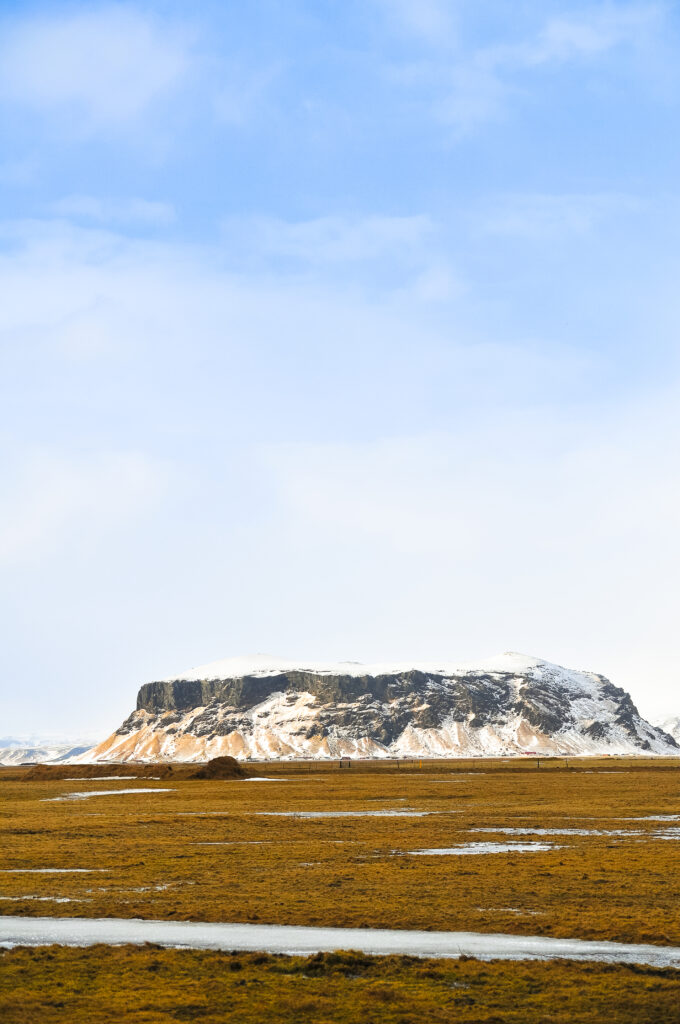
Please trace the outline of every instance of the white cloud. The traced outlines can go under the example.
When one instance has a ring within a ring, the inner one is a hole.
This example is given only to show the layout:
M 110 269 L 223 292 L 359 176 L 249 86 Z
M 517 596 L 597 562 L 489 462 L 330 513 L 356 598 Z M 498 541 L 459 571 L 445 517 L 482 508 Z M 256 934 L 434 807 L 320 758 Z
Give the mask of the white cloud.
M 549 20 L 533 41 L 507 50 L 507 60 L 530 66 L 553 62 L 558 63 L 570 60 L 591 58 L 621 46 L 639 47 L 651 36 L 657 35 L 662 29 L 666 14 L 666 7 L 655 3 L 625 6 L 610 3 L 576 15 L 566 15 Z
M 609 218 L 637 212 L 643 207 L 638 197 L 614 193 L 576 194 L 531 194 L 500 197 L 491 202 L 479 221 L 479 228 L 485 234 L 514 236 L 540 241 L 582 236 L 588 234 Z
M 56 554 L 63 556 L 64 546 L 88 544 L 121 530 L 150 508 L 165 488 L 165 469 L 139 453 L 106 453 L 80 458 L 50 450 L 22 451 L 20 461 L 16 450 L 12 461 L 15 467 L 5 464 L 2 476 L 0 503 L 0 564 L 11 565 L 40 562 Z
M 140 223 L 161 225 L 170 223 L 174 218 L 174 207 L 166 203 L 137 198 L 121 199 L 83 195 L 73 195 L 64 197 L 53 204 L 51 209 L 57 216 L 82 220 L 113 224 Z
M 251 118 L 256 108 L 262 104 L 272 85 L 282 73 L 282 64 L 274 64 L 259 69 L 232 65 L 223 69 L 221 73 L 222 86 L 217 90 L 214 102 L 214 108 L 218 120 L 228 125 L 242 125 Z
M 26 157 L 22 159 L 12 160 L 0 163 L 0 183 L 4 185 L 19 187 L 34 184 L 38 177 L 38 168 L 37 161 L 33 158 Z
M 269 218 L 255 218 L 244 221 L 232 221 L 225 224 L 226 235 L 236 235 L 240 241 L 259 254 L 287 258 L 306 264 L 321 264 L 359 263 L 387 257 L 398 261 L 422 259 L 423 249 L 433 238 L 435 228 L 429 218 L 422 216 L 374 216 L 364 217 L 326 216 L 312 220 L 295 222 Z
M 459 44 L 454 55 L 443 60 L 434 56 L 427 64 L 404 68 L 394 77 L 427 86 L 435 96 L 432 105 L 435 115 L 458 135 L 465 134 L 481 123 L 504 116 L 513 99 L 526 94 L 528 73 L 569 63 L 593 62 L 615 51 L 626 49 L 638 60 L 637 71 L 651 79 L 659 74 L 659 60 L 668 14 L 668 7 L 655 3 L 624 5 L 608 3 L 575 13 L 549 19 L 540 27 L 516 41 L 467 49 Z
M 287 506 L 288 543 L 303 547 L 312 559 L 331 559 L 323 570 L 332 573 L 331 551 L 369 575 L 378 618 L 401 603 L 403 624 L 419 621 L 422 636 L 450 637 L 457 650 L 482 651 L 505 645 L 610 674 L 618 684 L 630 687 L 646 708 L 663 708 L 674 691 L 676 673 L 671 638 L 680 608 L 676 583 L 680 562 L 680 486 L 673 470 L 680 441 L 677 387 L 670 387 L 665 394 L 601 415 L 593 411 L 571 422 L 556 411 L 475 421 L 473 430 L 354 443 L 270 446 L 261 453 L 264 466 L 277 477 L 280 498 Z M 423 607 L 430 618 L 427 627 L 421 621 Z
M 459 297 L 465 290 L 459 276 L 451 265 L 444 261 L 439 262 L 433 261 L 431 265 L 427 267 L 415 277 L 412 287 L 414 297 L 425 302 L 445 302 Z
M 461 60 L 451 69 L 446 70 L 440 97 L 434 102 L 434 111 L 437 118 L 452 128 L 456 135 L 464 135 L 481 123 L 497 118 L 504 110 L 510 97 L 516 90 L 510 83 L 505 81 L 485 59 L 474 59 L 470 61 Z
M 263 645 L 356 657 L 472 656 L 496 649 L 516 648 L 611 674 L 618 683 L 643 686 L 653 669 L 649 690 L 675 692 L 679 497 L 674 470 L 679 439 L 676 394 L 658 394 L 639 404 L 602 394 L 571 404 L 603 370 L 586 348 L 560 350 L 554 343 L 514 344 L 473 319 L 467 330 L 464 309 L 426 310 L 409 292 L 385 288 L 368 298 L 340 279 L 339 264 L 367 248 L 334 227 L 284 239 L 301 260 L 322 253 L 321 270 L 314 280 L 270 273 L 270 268 L 226 270 L 224 250 L 143 242 L 55 223 L 16 226 L 0 250 L 1 401 L 27 467 L 3 472 L 1 553 L 8 567 L 4 615 L 15 614 L 13 582 L 32 563 L 23 621 L 50 623 L 52 594 L 64 601 L 64 617 L 80 624 L 54 627 L 66 646 L 81 644 L 81 618 L 93 622 L 88 651 L 109 643 L 111 622 L 124 622 L 128 677 L 150 662 L 153 633 L 156 656 L 181 664 L 189 655 Z M 636 292 L 627 307 L 648 310 L 642 334 L 634 326 L 619 342 L 628 346 L 656 333 L 653 309 L 674 306 L 669 294 Z M 94 551 L 72 571 L 71 553 Z M 481 305 L 491 292 L 477 291 L 466 307 Z M 432 294 L 448 287 L 433 271 Z M 373 241 L 369 252 L 390 252 Z M 85 437 L 91 456 L 79 455 Z
M 432 44 L 439 45 L 450 40 L 455 27 L 457 11 L 459 0 L 376 0 L 379 6 L 400 30 L 419 37 Z
M 188 69 L 190 62 L 190 42 L 184 31 L 157 22 L 150 16 L 131 6 L 116 4 L 5 21 L 0 49 L 0 98 L 48 113 L 62 111 L 71 118 L 78 118 L 82 128 L 93 128 L 100 124 L 114 125 L 134 119 L 176 86 Z

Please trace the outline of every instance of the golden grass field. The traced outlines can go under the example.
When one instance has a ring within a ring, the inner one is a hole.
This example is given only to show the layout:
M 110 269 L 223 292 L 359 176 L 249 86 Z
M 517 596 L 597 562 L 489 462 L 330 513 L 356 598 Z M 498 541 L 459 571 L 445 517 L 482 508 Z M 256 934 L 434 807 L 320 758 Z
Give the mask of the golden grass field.
M 129 766 L 0 770 L 1 816 L 0 913 L 10 915 L 144 918 L 499 932 L 680 945 L 680 841 L 655 835 L 680 824 L 643 819 L 680 813 L 680 761 L 656 759 L 534 760 L 464 760 L 403 764 L 371 762 L 340 770 L 337 763 L 248 765 L 249 771 L 281 781 L 191 780 L 190 769 Z M 438 961 L 361 957 L 361 969 L 345 969 L 326 956 L 310 967 L 311 959 L 126 948 L 105 950 L 13 950 L 0 956 L 0 1019 L 8 1024 L 32 1021 L 298 1020 L 341 1021 L 367 1020 L 680 1021 L 679 972 L 591 965 Z M 407 851 L 485 841 L 551 842 L 560 848 L 544 852 L 449 856 L 410 856 Z M 388 810 L 431 811 L 423 817 L 298 818 L 281 812 Z M 172 791 L 53 802 L 52 798 L 76 791 L 125 788 L 128 784 Z M 576 829 L 625 834 L 508 836 L 482 830 L 506 827 Z M 8 874 L 6 870 L 47 867 L 100 869 L 93 874 Z M 64 780 L 87 775 L 137 775 L 135 781 Z M 157 995 L 161 979 L 165 1002 L 149 1009 L 150 989 Z M 116 1003 L 109 1017 L 101 1016 L 107 999 Z M 263 1010 L 253 1015 L 254 992 Z

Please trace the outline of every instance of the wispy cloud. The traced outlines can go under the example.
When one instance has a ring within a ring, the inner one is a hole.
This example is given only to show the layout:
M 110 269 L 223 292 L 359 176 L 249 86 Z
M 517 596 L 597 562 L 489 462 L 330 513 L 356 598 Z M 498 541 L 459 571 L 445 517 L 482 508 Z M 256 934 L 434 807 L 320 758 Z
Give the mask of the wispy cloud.
M 534 194 L 500 196 L 491 200 L 477 221 L 478 229 L 484 234 L 514 236 L 539 241 L 559 239 L 588 234 L 609 218 L 640 212 L 644 205 L 638 197 L 616 193 L 582 194 Z
M 427 220 L 376 228 L 369 246 L 366 225 L 351 220 L 359 240 L 341 221 L 281 235 L 276 245 L 322 267 L 315 281 L 249 268 L 225 269 L 225 246 L 150 243 L 58 222 L 15 226 L 0 250 L 0 336 L 3 346 L 2 405 L 19 443 L 0 480 L 0 553 L 8 567 L 4 616 L 11 622 L 28 565 L 38 566 L 20 617 L 32 644 L 37 621 L 45 644 L 61 633 L 51 608 L 56 598 L 78 629 L 65 634 L 75 646 L 89 628 L 88 658 L 111 639 L 111 621 L 127 634 L 130 677 L 157 629 L 155 652 L 182 664 L 185 642 L 220 651 L 226 621 L 245 647 L 266 633 L 271 645 L 345 645 L 361 659 L 380 647 L 398 657 L 516 646 L 609 671 L 602 652 L 616 652 L 624 684 L 657 657 L 659 677 L 674 686 L 673 624 L 679 611 L 673 569 L 680 555 L 676 525 L 680 501 L 674 474 L 678 437 L 677 394 L 612 406 L 611 395 L 581 396 L 601 367 L 594 353 L 550 343 L 548 330 L 540 346 L 513 340 L 458 307 L 428 319 L 420 305 L 388 289 L 367 298 L 341 280 L 342 261 L 370 252 L 378 264 L 401 245 L 423 245 L 436 230 Z M 645 323 L 616 339 L 615 359 L 626 344 L 644 344 L 657 330 L 652 311 L 669 297 L 639 292 L 620 296 L 624 311 L 642 309 Z M 471 297 L 475 308 L 494 302 L 493 287 Z M 613 292 L 598 290 L 599 307 L 609 304 Z M 530 321 L 508 324 L 515 339 Z
M 165 470 L 161 464 L 135 452 L 101 453 L 79 459 L 52 449 L 21 452 L 21 464 L 12 472 L 5 461 L 2 482 L 0 525 L 0 564 L 12 565 L 38 562 L 52 555 L 63 556 L 63 545 L 68 543 L 83 544 L 121 530 L 150 508 L 166 487 Z
M 225 231 L 249 236 L 251 248 L 262 255 L 284 257 L 306 264 L 360 263 L 374 260 L 387 255 L 411 259 L 416 251 L 421 255 L 423 247 L 434 236 L 434 226 L 429 218 L 424 216 L 344 216 L 334 215 L 298 222 L 269 218 L 253 218 L 245 222 L 233 221 L 225 223 Z
M 621 46 L 637 48 L 661 31 L 668 12 L 665 4 L 650 3 L 627 5 L 610 3 L 599 7 L 595 6 L 586 12 L 551 18 L 532 40 L 497 51 L 502 61 L 504 52 L 506 62 L 529 66 L 595 57 Z
M 429 43 L 437 45 L 450 42 L 456 26 L 458 2 L 454 0 L 374 0 L 390 21 L 400 31 L 422 39 Z
M 0 163 L 0 183 L 4 185 L 18 187 L 24 187 L 35 183 L 38 177 L 38 168 L 37 161 L 33 158 L 27 158 L 11 160 Z
M 432 108 L 437 118 L 451 127 L 456 134 L 463 135 L 479 124 L 505 115 L 513 100 L 527 94 L 531 87 L 527 76 L 541 69 L 545 71 L 570 63 L 594 62 L 617 51 L 628 51 L 637 56 L 646 54 L 650 77 L 658 73 L 652 54 L 662 45 L 664 28 L 668 20 L 668 6 L 657 3 L 621 4 L 609 3 L 549 19 L 516 39 L 469 48 L 459 39 L 453 52 L 443 58 L 434 45 L 429 61 L 404 66 L 392 72 L 402 84 L 428 90 L 432 97 Z
M 170 223 L 174 218 L 174 208 L 169 204 L 158 201 L 135 198 L 121 199 L 83 195 L 75 195 L 62 198 L 52 205 L 52 211 L 58 216 L 106 224 L 130 224 L 137 223 L 162 225 Z
M 671 471 L 679 438 L 677 385 L 653 398 L 599 415 L 594 409 L 574 422 L 554 408 L 536 416 L 502 416 L 494 420 L 477 418 L 474 429 L 348 444 L 270 446 L 261 454 L 267 473 L 274 473 L 287 515 L 287 541 L 326 558 L 325 571 L 339 573 L 341 558 L 363 563 L 374 610 L 376 589 L 384 594 L 380 612 L 405 623 L 414 608 L 427 604 L 433 636 L 442 631 L 470 648 L 484 647 L 484 636 L 512 639 L 524 650 L 547 645 L 562 661 L 584 659 L 635 690 L 646 703 L 652 698 L 641 681 L 658 672 L 670 679 L 667 636 L 672 632 L 670 608 L 679 609 L 672 571 L 680 562 L 677 517 L 680 513 L 680 486 Z M 664 551 L 663 568 L 652 553 Z
M 92 129 L 100 124 L 119 125 L 136 118 L 177 85 L 188 70 L 191 59 L 191 39 L 183 29 L 155 19 L 150 15 L 131 6 L 112 4 L 53 14 L 49 13 L 15 20 L 6 16 L 0 46 L 0 99 L 48 113 L 63 111 L 80 129 Z
M 281 62 L 264 67 L 256 68 L 231 63 L 220 71 L 220 84 L 217 88 L 214 100 L 214 111 L 219 122 L 231 125 L 242 125 L 251 119 L 266 97 L 272 86 L 282 73 L 283 69 Z
M 453 300 L 463 290 L 460 276 L 441 244 L 441 227 L 425 215 L 383 216 L 353 216 L 336 214 L 304 221 L 285 221 L 280 219 L 259 217 L 227 220 L 222 226 L 226 249 L 231 253 L 237 253 L 239 261 L 254 270 L 297 276 L 318 284 L 333 277 L 337 284 L 351 284 L 360 291 L 397 295 L 423 303 L 439 303 Z

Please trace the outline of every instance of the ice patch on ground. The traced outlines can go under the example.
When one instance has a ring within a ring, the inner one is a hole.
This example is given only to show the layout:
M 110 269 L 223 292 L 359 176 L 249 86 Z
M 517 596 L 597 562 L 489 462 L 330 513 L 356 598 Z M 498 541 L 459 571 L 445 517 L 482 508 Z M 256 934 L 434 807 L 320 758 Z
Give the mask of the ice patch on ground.
M 39 901 L 59 903 L 59 904 L 75 902 L 90 902 L 89 900 L 61 897 L 52 897 L 33 895 L 28 895 L 24 896 L 0 896 L 0 901 L 8 901 L 21 902 L 29 900 L 34 901 Z
M 93 869 L 71 868 L 16 868 L 12 869 L 0 869 L 0 873 L 43 874 L 89 873 L 98 873 L 107 872 L 111 869 Z
M 44 799 L 40 802 L 56 802 L 89 799 L 87 798 L 102 796 L 115 796 L 132 794 L 153 793 L 162 793 L 174 791 L 174 788 L 143 788 L 116 789 L 101 791 L 80 791 L 62 795 L 58 797 Z
M 680 814 L 668 814 L 666 815 L 662 815 L 639 817 L 629 817 L 620 819 L 618 820 L 631 821 L 652 821 L 657 822 L 672 821 L 676 821 L 680 820 Z
M 259 816 L 281 816 L 297 818 L 341 818 L 364 817 L 421 817 L 436 813 L 449 813 L 447 812 L 438 812 L 407 810 L 390 810 L 334 811 L 306 811 L 254 812 Z
M 197 841 L 190 843 L 190 845 L 207 846 L 219 846 L 242 845 L 271 845 L 273 841 Z
M 513 827 L 477 827 L 467 830 L 472 833 L 497 833 L 511 835 L 521 835 L 598 836 L 606 835 L 623 836 L 638 836 L 647 834 L 639 830 L 608 830 L 567 828 Z
M 471 843 L 455 847 L 445 848 L 432 848 L 407 851 L 409 855 L 425 856 L 446 855 L 475 855 L 509 853 L 518 853 L 541 852 L 564 848 L 555 844 L 541 843 L 481 843 Z
M 265 952 L 294 955 L 352 949 L 371 955 L 411 955 L 456 958 L 465 955 L 487 960 L 563 959 L 616 963 L 637 963 L 651 966 L 680 968 L 680 947 L 518 935 L 355 928 L 331 928 L 149 920 L 0 917 L 0 948 L 11 948 L 20 944 L 37 946 L 58 943 L 66 945 L 87 946 L 102 942 L 115 945 L 151 943 L 174 947 Z

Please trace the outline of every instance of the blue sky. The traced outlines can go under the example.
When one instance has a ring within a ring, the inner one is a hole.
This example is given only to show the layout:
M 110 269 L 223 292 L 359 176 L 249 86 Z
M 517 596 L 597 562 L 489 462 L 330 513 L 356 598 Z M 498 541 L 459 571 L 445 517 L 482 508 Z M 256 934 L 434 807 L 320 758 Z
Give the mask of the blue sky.
M 2 732 L 108 732 L 129 709 L 139 683 L 221 657 L 250 652 L 351 659 L 472 658 L 511 648 L 604 673 L 631 690 L 644 712 L 680 711 L 675 640 L 679 610 L 678 355 L 680 17 L 675 3 L 398 0 L 113 4 L 6 2 L 0 7 L 0 611 L 4 623 Z

